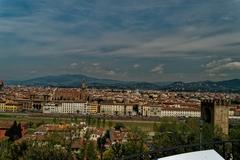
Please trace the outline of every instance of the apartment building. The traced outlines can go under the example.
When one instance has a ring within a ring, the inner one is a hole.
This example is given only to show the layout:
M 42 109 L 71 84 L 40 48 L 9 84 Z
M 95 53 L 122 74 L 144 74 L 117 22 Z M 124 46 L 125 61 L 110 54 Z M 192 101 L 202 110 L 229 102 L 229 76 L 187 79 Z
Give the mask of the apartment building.
M 49 114 L 60 113 L 60 112 L 59 109 L 60 111 L 60 106 L 58 104 L 52 103 L 46 103 L 43 107 L 43 113 Z
M 201 116 L 201 112 L 200 109 L 196 108 L 162 108 L 161 111 L 161 117 L 199 117 Z
M 89 109 L 89 113 L 92 114 L 97 114 L 99 111 L 99 107 L 98 103 L 96 103 L 92 102 L 94 103 L 89 103 L 88 105 Z
M 143 108 L 143 116 L 160 117 L 161 115 L 161 106 L 157 104 L 153 105 L 155 104 L 151 104 L 149 105 L 144 105 Z
M 101 103 L 100 106 L 100 112 L 101 114 L 112 115 L 117 115 L 121 116 L 125 115 L 126 111 L 125 110 L 125 105 L 121 103 L 113 103 L 103 102 L 105 103 Z
M 73 113 L 82 114 L 86 114 L 90 113 L 88 103 L 86 102 L 65 102 L 61 103 L 61 105 L 60 112 L 63 113 Z
M 90 113 L 90 109 L 88 103 L 86 102 L 69 102 L 71 101 L 67 102 L 66 101 L 64 102 L 52 103 L 48 103 L 43 106 L 43 113 L 69 113 L 82 114 L 86 114 Z
M 0 104 L 0 112 L 17 112 L 19 109 L 18 104 L 13 102 L 7 102 L 1 101 Z

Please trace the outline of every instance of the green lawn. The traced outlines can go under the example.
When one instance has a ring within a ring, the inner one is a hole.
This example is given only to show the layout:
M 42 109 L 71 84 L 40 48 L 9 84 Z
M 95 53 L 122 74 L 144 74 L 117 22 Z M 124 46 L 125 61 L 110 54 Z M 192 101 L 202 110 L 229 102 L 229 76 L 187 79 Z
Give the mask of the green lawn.
M 33 126 L 39 126 L 36 124 L 51 123 L 68 123 L 72 120 L 69 118 L 60 118 L 42 117 L 32 117 L 25 115 L 20 115 L 8 113 L 0 113 L 0 121 L 12 121 L 16 120 L 18 122 L 25 122 L 29 123 L 29 122 L 33 123 Z M 153 131 L 154 122 L 155 123 L 161 123 L 161 121 L 156 122 L 152 121 L 145 121 L 127 120 L 106 120 L 104 125 L 102 123 L 99 125 L 98 126 L 102 127 L 104 126 L 104 128 L 107 129 L 111 126 L 113 127 L 117 123 L 123 123 L 125 127 L 129 129 L 131 128 L 138 127 L 142 129 L 144 131 Z M 77 118 L 77 121 L 83 121 L 86 119 Z M 91 126 L 97 126 L 96 120 L 94 124 L 91 124 Z

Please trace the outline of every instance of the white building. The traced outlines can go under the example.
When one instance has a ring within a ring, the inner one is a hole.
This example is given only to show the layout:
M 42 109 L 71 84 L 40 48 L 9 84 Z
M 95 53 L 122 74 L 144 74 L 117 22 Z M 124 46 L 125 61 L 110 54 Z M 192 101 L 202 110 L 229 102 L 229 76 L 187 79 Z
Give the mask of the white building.
M 126 115 L 128 116 L 132 116 L 136 115 L 136 114 L 133 109 L 133 105 L 126 105 Z
M 63 102 L 61 105 L 60 113 L 73 113 L 84 114 L 88 114 L 89 112 L 89 107 L 87 102 Z
M 100 112 L 101 114 L 112 115 L 125 115 L 125 106 L 124 104 L 106 103 L 102 103 L 100 106 Z
M 125 106 L 126 110 L 125 115 L 128 116 L 134 116 L 138 115 L 142 113 L 142 107 L 137 104 L 126 104 Z
M 58 104 L 52 103 L 48 103 L 44 105 L 43 106 L 43 113 L 49 114 L 58 113 L 59 113 L 60 106 Z
M 48 103 L 43 106 L 43 113 L 49 113 L 47 114 L 54 113 L 71 113 L 86 114 L 90 113 L 89 107 L 87 102 L 61 102 L 63 103 L 56 104 L 52 103 Z
M 162 108 L 161 113 L 161 117 L 200 117 L 201 115 L 201 113 L 200 109 L 194 108 Z
M 143 116 L 147 116 L 154 117 L 155 116 L 160 117 L 161 115 L 161 106 L 157 105 L 144 105 L 143 108 Z

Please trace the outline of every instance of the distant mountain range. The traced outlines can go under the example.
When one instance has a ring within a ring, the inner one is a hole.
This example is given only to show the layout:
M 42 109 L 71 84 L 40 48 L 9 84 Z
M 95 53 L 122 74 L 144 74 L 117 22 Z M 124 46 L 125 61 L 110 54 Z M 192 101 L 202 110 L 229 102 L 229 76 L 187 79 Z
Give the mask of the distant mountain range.
M 221 92 L 240 92 L 240 79 L 236 79 L 216 82 L 211 81 L 189 82 L 191 83 L 177 82 L 165 82 L 153 83 L 147 82 L 125 81 L 120 81 L 116 80 L 104 79 L 95 78 L 83 75 L 60 75 L 58 76 L 48 76 L 31 79 L 27 80 L 17 81 L 11 81 L 11 80 L 6 82 L 7 85 L 13 85 L 36 86 L 41 86 L 45 87 L 49 86 L 54 87 L 80 87 L 82 81 L 86 81 L 88 86 L 91 88 L 102 88 L 123 89 L 127 89 L 154 90 L 158 90 L 181 91 L 198 91 Z

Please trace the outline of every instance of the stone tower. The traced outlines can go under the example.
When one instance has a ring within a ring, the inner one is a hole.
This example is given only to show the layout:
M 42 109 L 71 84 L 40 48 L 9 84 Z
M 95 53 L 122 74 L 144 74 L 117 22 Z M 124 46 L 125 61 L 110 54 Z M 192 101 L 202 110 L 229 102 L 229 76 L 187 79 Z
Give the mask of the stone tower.
M 222 129 L 222 132 L 227 135 L 228 135 L 229 129 L 229 109 L 230 101 L 226 100 L 218 99 L 211 100 L 209 99 L 207 100 L 203 100 L 201 103 L 201 119 L 205 122 L 211 124 L 216 127 L 216 126 Z
M 88 90 L 87 89 L 87 85 L 86 81 L 83 81 L 81 85 L 80 98 L 80 100 L 85 101 L 87 101 L 89 98 Z
M 4 87 L 4 81 L 2 80 L 0 80 L 0 91 L 2 91 Z

